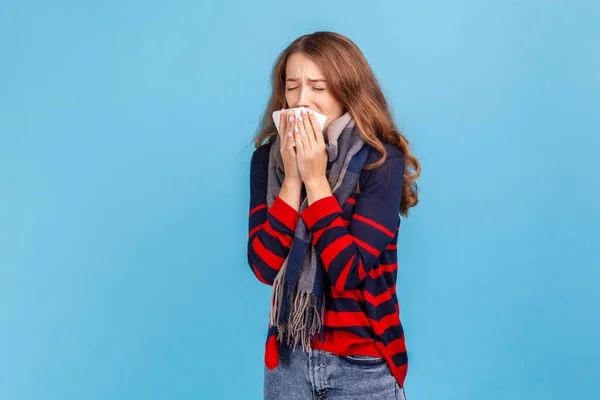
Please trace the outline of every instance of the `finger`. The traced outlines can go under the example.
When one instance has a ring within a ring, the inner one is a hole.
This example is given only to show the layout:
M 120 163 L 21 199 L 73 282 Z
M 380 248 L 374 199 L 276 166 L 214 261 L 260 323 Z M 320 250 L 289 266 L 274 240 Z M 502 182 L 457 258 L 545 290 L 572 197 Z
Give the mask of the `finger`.
M 302 117 L 302 115 L 298 115 L 298 124 L 300 139 L 303 143 L 305 151 L 309 151 L 314 147 L 313 144 L 313 140 L 307 132 L 305 128 L 305 123 L 303 122 L 307 119 Z
M 290 119 L 290 113 L 287 111 L 285 111 L 285 119 L 286 129 L 283 133 L 283 134 L 285 138 L 285 143 L 286 149 L 296 151 L 294 150 L 293 150 L 295 145 L 294 142 L 293 137 L 293 133 L 290 129 L 291 126 L 289 121 Z
M 302 138 L 302 137 L 299 126 L 296 122 L 294 117 L 291 118 L 293 118 L 292 123 L 293 128 L 294 126 L 294 134 L 293 132 L 295 142 L 296 144 L 297 153 L 304 155 L 306 150 L 307 143 Z
M 287 115 L 286 120 L 286 128 L 287 130 L 288 140 L 292 142 L 292 147 L 296 147 L 296 141 L 294 129 L 295 123 L 294 115 L 293 111 L 287 111 L 286 114 Z
M 324 144 L 325 142 L 324 134 L 320 128 L 319 122 L 318 121 L 312 110 L 308 110 L 308 118 L 311 124 L 316 140 L 319 144 Z
M 287 131 L 289 132 L 285 134 L 286 138 L 286 148 L 290 151 L 294 152 L 295 154 L 295 146 L 294 135 L 291 131 Z
M 314 131 L 310 121 L 308 112 L 307 112 L 303 110 L 302 121 L 303 126 L 304 124 L 304 129 L 309 139 L 309 142 L 311 146 L 311 148 L 315 148 L 318 143 L 316 139 Z

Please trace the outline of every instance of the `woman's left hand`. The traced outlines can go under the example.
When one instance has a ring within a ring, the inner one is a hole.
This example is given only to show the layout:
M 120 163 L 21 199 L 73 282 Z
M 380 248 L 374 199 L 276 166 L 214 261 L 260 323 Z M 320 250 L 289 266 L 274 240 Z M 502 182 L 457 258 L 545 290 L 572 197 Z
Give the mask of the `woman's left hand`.
M 297 118 L 297 126 L 295 134 L 296 157 L 298 166 L 298 170 L 303 182 L 307 187 L 313 185 L 319 184 L 323 182 L 327 182 L 326 172 L 328 157 L 324 135 L 320 128 L 317 120 L 312 111 L 303 110 L 301 115 Z

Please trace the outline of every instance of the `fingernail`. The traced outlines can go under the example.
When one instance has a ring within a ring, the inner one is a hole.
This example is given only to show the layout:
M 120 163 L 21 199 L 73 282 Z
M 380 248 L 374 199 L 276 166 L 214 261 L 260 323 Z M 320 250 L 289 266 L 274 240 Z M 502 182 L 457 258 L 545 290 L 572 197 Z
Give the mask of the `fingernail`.
M 288 132 L 288 137 L 291 137 L 292 136 L 291 132 Z
M 313 113 L 313 111 L 312 110 L 308 110 L 308 113 L 312 115 Z
M 295 129 L 295 133 L 298 134 L 299 133 L 299 129 L 296 125 Z
M 298 116 L 298 121 L 301 122 L 302 122 L 302 117 L 300 116 Z
M 303 115 L 306 115 L 307 114 L 307 110 L 303 109 L 302 112 Z
M 289 118 L 289 122 L 292 122 L 293 120 L 293 116 L 290 116 Z

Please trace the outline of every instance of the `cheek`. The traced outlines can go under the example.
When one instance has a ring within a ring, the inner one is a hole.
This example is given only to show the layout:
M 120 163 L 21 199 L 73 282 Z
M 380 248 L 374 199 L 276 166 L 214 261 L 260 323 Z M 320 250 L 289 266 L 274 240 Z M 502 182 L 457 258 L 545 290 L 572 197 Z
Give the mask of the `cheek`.
M 292 108 L 297 103 L 298 99 L 298 90 L 290 91 L 286 90 L 285 93 L 285 97 L 287 104 L 287 108 Z
M 323 100 L 323 105 L 329 113 L 334 114 L 340 114 L 340 111 L 342 108 L 338 101 L 332 96 L 328 93 L 328 95 L 324 101 Z
M 328 120 L 333 120 L 338 118 L 342 115 L 343 109 L 339 103 L 333 99 L 331 99 L 321 104 L 323 112 L 328 118 Z

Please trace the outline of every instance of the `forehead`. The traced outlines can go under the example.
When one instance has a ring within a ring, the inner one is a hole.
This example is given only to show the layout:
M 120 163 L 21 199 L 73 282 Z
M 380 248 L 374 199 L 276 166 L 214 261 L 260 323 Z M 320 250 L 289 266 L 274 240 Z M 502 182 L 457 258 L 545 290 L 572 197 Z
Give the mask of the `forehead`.
M 321 79 L 324 77 L 322 72 L 315 62 L 305 55 L 301 53 L 293 53 L 288 59 L 286 65 L 286 77 L 291 78 L 300 78 L 304 77 L 312 79 Z

